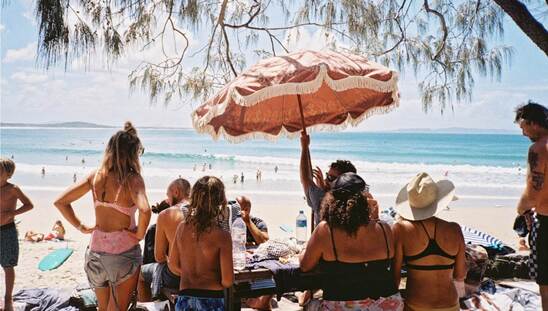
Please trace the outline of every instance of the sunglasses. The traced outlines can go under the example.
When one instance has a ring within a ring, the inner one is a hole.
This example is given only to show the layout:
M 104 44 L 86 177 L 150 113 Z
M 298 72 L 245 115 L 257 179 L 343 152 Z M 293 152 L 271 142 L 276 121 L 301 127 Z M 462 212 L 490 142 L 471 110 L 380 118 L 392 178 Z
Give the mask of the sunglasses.
M 326 181 L 331 182 L 333 182 L 336 178 L 335 176 L 331 175 L 327 172 L 325 173 L 326 177 L 325 176 Z

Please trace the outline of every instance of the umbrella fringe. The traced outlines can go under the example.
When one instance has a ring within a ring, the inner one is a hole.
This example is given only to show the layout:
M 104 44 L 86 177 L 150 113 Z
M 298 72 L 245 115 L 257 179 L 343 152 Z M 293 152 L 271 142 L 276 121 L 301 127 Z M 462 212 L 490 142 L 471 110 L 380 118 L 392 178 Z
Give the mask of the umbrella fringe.
M 203 125 L 198 127 L 198 120 L 196 114 L 192 114 L 193 122 L 194 127 L 198 133 L 206 133 L 212 136 L 215 141 L 220 139 L 222 137 L 226 140 L 232 143 L 240 143 L 246 140 L 260 138 L 270 141 L 275 141 L 281 137 L 286 137 L 292 139 L 299 137 L 302 133 L 300 131 L 294 132 L 290 132 L 283 126 L 279 133 L 275 135 L 263 132 L 252 132 L 237 136 L 233 136 L 227 133 L 222 125 L 217 132 L 214 127 L 208 124 Z M 379 107 L 374 107 L 365 111 L 356 118 L 352 118 L 351 114 L 347 114 L 346 120 L 340 124 L 318 124 L 308 127 L 307 130 L 309 133 L 321 131 L 341 131 L 345 129 L 349 126 L 355 127 L 362 121 L 373 115 L 388 113 L 399 106 L 399 95 L 397 91 L 392 93 L 394 101 L 390 105 Z
M 397 91 L 397 84 L 399 77 L 397 72 L 391 71 L 391 78 L 386 81 L 382 81 L 366 76 L 352 76 L 338 80 L 331 79 L 328 74 L 327 67 L 322 64 L 319 72 L 316 78 L 312 81 L 295 83 L 287 83 L 266 87 L 249 95 L 241 95 L 234 87 L 230 91 L 230 96 L 227 96 L 224 103 L 218 107 L 223 110 L 219 114 L 223 113 L 227 103 L 232 99 L 236 103 L 241 106 L 249 107 L 268 99 L 280 96 L 303 94 L 308 94 L 316 92 L 325 83 L 332 89 L 336 91 L 343 91 L 354 88 L 366 88 L 375 91 L 385 93 Z

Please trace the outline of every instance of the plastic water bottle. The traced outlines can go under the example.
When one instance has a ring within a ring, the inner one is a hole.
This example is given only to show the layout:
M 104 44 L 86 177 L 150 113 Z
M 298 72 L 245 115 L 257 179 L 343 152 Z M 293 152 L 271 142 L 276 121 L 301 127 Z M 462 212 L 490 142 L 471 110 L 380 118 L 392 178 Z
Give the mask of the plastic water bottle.
M 245 248 L 246 240 L 246 226 L 244 222 L 240 216 L 232 223 L 232 240 L 233 262 L 233 266 L 235 270 L 241 270 L 245 268 L 246 262 L 246 246 Z
M 298 215 L 296 219 L 296 238 L 298 242 L 303 243 L 306 241 L 307 237 L 307 220 L 306 215 L 305 215 L 303 210 L 300 210 Z

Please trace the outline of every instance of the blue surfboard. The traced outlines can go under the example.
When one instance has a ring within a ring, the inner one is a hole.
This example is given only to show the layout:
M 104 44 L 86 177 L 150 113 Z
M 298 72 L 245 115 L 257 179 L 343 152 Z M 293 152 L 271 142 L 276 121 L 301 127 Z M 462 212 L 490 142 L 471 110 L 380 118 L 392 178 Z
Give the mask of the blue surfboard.
M 62 248 L 53 251 L 46 256 L 39 262 L 38 267 L 40 271 L 46 271 L 54 269 L 58 267 L 64 263 L 71 255 L 73 253 L 73 249 L 69 248 Z

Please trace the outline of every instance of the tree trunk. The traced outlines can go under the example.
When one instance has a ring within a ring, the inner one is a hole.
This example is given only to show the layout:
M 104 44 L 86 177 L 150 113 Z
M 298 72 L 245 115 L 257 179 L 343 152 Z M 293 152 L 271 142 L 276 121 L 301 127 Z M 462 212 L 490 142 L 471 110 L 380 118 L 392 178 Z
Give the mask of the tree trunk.
M 548 56 L 548 32 L 540 22 L 536 20 L 523 3 L 518 0 L 494 0 L 513 20 L 524 33 Z

